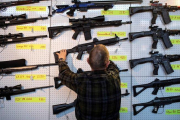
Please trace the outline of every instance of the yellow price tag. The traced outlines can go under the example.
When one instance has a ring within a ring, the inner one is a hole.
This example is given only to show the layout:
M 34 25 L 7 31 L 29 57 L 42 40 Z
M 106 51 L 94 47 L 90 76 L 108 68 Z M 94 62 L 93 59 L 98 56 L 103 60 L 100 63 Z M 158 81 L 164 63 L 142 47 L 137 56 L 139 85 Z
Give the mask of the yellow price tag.
M 180 39 L 171 39 L 172 44 L 174 44 L 175 45 L 180 44 Z
M 171 66 L 173 69 L 174 70 L 180 70 L 180 64 L 172 64 Z
M 110 60 L 115 61 L 127 61 L 127 56 L 123 55 L 111 55 L 110 58 Z
M 17 6 L 16 9 L 16 11 L 46 11 L 46 8 L 48 7 L 44 6 Z
M 46 44 L 16 44 L 16 49 L 46 49 Z
M 179 115 L 180 113 L 180 109 L 166 109 L 166 115 Z
M 179 21 L 180 19 L 180 15 L 170 15 L 171 20 L 174 21 Z
M 108 10 L 106 11 L 102 10 L 101 13 L 101 15 L 129 15 L 129 10 Z
M 120 108 L 119 114 L 120 113 L 128 113 L 128 108 L 124 107 Z
M 114 31 L 115 32 L 107 31 L 99 31 L 98 33 L 97 31 L 97 36 L 100 37 L 114 37 L 115 35 L 115 34 L 120 37 L 126 37 L 126 32 Z
M 46 97 L 15 97 L 15 103 L 45 103 L 46 101 Z
M 165 91 L 169 93 L 179 93 L 180 91 L 180 87 L 166 87 Z
M 35 80 L 46 80 L 46 75 L 44 74 L 35 74 L 37 75 L 33 74 L 34 75 L 28 74 L 16 74 L 15 77 L 16 80 L 31 80 L 31 75 L 32 77 L 32 79 Z
M 128 88 L 128 84 L 126 83 L 122 83 L 121 81 L 121 88 Z
M 47 27 L 45 26 L 16 26 L 16 31 L 47 31 Z

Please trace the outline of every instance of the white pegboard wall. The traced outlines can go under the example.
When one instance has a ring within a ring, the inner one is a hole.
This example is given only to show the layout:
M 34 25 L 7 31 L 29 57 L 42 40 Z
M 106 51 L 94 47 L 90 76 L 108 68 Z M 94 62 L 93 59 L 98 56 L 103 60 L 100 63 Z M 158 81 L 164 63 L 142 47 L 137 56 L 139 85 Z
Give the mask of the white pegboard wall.
M 32 120 L 32 119 L 36 120 L 41 119 L 48 120 L 48 116 L 49 112 L 48 110 L 49 106 L 49 89 L 54 89 L 52 88 L 47 88 L 45 89 L 39 90 L 41 89 L 34 91 L 36 92 L 30 92 L 25 94 L 17 95 L 12 96 L 10 101 L 7 101 L 5 98 L 4 101 L 5 108 L 0 108 L 1 109 L 1 113 L 2 120 L 10 120 L 17 119 L 22 120 L 20 119 Z M 4 86 L 13 86 L 21 84 L 23 87 L 23 89 L 28 89 L 38 87 L 49 86 L 49 77 L 47 77 L 47 79 L 43 81 L 30 81 L 32 80 L 27 81 L 15 80 L 15 76 L 6 76 L 0 81 L 1 83 L 0 88 L 4 88 Z M 15 97 L 46 97 L 46 102 L 44 103 L 15 103 Z M 39 115 L 40 114 L 42 115 Z
M 131 111 L 132 113 L 131 104 L 131 95 L 132 95 L 131 90 L 131 85 L 132 87 L 131 82 L 131 77 L 121 77 L 121 81 L 121 82 L 126 83 L 127 83 L 128 87 L 127 85 L 128 92 L 131 94 L 129 95 L 122 98 L 121 99 L 121 108 L 127 108 L 128 110 L 128 112 L 126 113 L 120 113 L 120 120 L 126 120 L 124 119 L 129 120 L 131 120 Z M 122 88 L 121 90 L 121 94 L 124 94 L 126 92 L 126 88 Z M 123 73 L 120 73 L 120 76 L 122 76 Z

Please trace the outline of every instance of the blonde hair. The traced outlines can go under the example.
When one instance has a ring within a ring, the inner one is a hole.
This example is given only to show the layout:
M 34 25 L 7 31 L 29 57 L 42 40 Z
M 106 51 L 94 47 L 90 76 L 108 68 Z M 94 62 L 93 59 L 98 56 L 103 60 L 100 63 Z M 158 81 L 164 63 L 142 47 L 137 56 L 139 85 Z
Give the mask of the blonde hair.
M 109 52 L 105 46 L 101 44 L 97 45 L 91 50 L 91 51 L 89 55 L 89 63 L 92 69 L 96 70 L 101 69 L 105 69 L 106 67 L 106 65 L 109 61 Z

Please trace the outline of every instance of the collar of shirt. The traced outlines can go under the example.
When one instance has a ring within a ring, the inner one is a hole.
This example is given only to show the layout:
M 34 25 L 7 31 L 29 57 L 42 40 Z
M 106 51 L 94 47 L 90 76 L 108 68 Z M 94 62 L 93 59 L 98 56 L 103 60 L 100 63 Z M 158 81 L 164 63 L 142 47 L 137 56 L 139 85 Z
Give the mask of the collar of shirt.
M 104 74 L 108 72 L 105 70 L 95 70 L 93 71 L 92 72 L 92 73 L 97 74 Z

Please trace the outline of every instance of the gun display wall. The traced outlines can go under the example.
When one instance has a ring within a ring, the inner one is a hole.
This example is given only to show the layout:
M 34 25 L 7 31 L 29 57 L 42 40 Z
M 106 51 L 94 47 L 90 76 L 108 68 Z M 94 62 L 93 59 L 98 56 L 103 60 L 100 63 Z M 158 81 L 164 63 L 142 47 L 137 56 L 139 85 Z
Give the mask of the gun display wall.
M 110 59 L 116 63 L 119 68 L 121 80 L 121 87 L 122 95 L 120 115 L 120 120 L 171 120 L 179 120 L 180 111 L 179 107 L 180 101 L 179 97 L 180 87 L 180 34 L 180 6 L 180 0 L 159 0 L 159 4 L 157 1 L 139 0 L 122 0 L 106 1 L 102 0 L 94 1 L 81 0 L 81 2 L 77 0 L 26 0 L 22 1 L 14 0 L 0 0 L 0 69 L 0 120 L 76 120 L 74 104 L 77 97 L 76 93 L 65 86 L 61 84 L 61 80 L 57 77 L 59 73 L 57 62 L 57 57 L 55 53 L 63 49 L 67 49 L 67 60 L 68 65 L 73 72 L 77 73 L 91 70 L 87 62 L 88 52 L 92 49 L 94 45 L 103 44 L 107 47 L 110 53 Z

